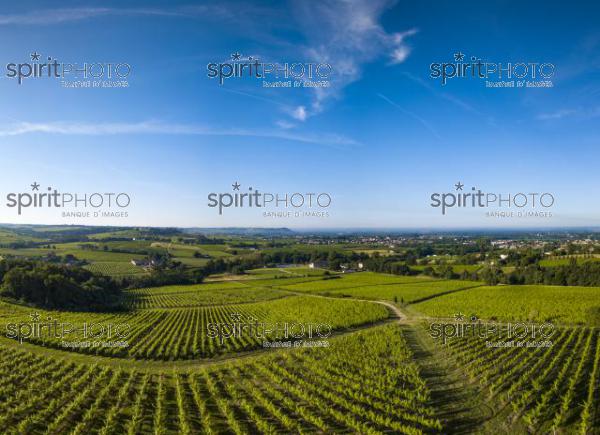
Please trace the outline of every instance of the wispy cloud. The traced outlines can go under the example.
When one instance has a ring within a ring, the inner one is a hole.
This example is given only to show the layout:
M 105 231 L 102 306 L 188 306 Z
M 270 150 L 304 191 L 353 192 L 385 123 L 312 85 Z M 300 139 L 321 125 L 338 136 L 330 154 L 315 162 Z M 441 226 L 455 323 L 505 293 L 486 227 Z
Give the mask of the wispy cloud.
M 290 122 L 285 120 L 279 120 L 275 122 L 277 126 L 283 129 L 288 129 L 295 128 L 296 126 L 296 124 Z
M 220 88 L 222 91 L 239 95 L 272 104 L 280 107 L 284 113 L 289 115 L 296 120 L 303 121 L 306 119 L 306 110 L 304 106 L 293 107 L 271 98 L 267 98 L 262 96 L 247 92 L 224 88 Z M 275 125 L 284 130 L 295 128 L 297 123 L 286 120 L 276 120 Z
M 393 38 L 394 42 L 393 43 L 394 47 L 391 53 L 391 64 L 396 64 L 404 62 L 408 57 L 411 52 L 411 47 L 404 42 L 406 38 L 413 35 L 417 33 L 417 30 L 413 28 L 401 33 L 396 33 Z
M 231 89 L 224 87 L 220 87 L 219 90 L 225 92 L 240 95 L 251 98 L 257 100 L 265 102 L 279 106 L 283 108 L 287 108 L 290 107 L 283 103 L 272 98 L 268 98 L 263 96 L 252 93 L 241 91 L 235 89 Z
M 431 124 L 421 117 L 416 114 L 412 112 L 407 110 L 398 104 L 382 94 L 378 93 L 377 96 L 396 108 L 406 115 L 412 118 L 418 122 L 426 129 L 436 138 L 440 141 L 442 139 L 435 129 L 433 128 Z
M 327 100 L 338 98 L 345 87 L 361 78 L 364 65 L 380 58 L 387 57 L 391 66 L 406 61 L 412 49 L 406 42 L 407 38 L 417 33 L 417 29 L 410 29 L 402 32 L 388 33 L 379 22 L 386 9 L 393 5 L 393 1 L 383 0 L 322 0 L 318 2 L 296 2 L 296 16 L 306 40 L 304 51 L 309 60 L 332 64 L 334 71 L 329 88 L 315 88 L 311 104 L 306 109 L 306 118 L 322 111 Z
M 403 75 L 421 86 L 426 89 L 430 92 L 435 96 L 446 100 L 466 111 L 484 116 L 481 112 L 474 108 L 473 106 L 462 99 L 455 96 L 447 92 L 438 90 L 426 81 L 421 78 L 414 75 L 408 72 L 402 72 Z
M 18 122 L 10 124 L 0 125 L 0 137 L 18 136 L 37 133 L 63 135 L 86 135 L 90 136 L 140 134 L 191 135 L 206 136 L 230 136 L 270 138 L 337 147 L 354 146 L 361 145 L 356 141 L 347 137 L 333 133 L 309 133 L 291 132 L 274 129 L 215 128 L 192 124 L 176 124 L 153 121 L 145 121 L 134 123 L 95 123 L 73 122 L 54 122 L 44 123 Z
M 162 16 L 188 17 L 193 16 L 226 16 L 230 15 L 229 9 L 215 5 L 198 5 L 196 6 L 186 6 L 174 8 L 131 8 L 87 7 L 48 9 L 42 9 L 20 14 L 0 14 L 0 25 L 46 25 L 59 24 L 89 19 L 106 16 L 125 16 L 129 15 Z
M 565 117 L 570 116 L 576 113 L 576 111 L 572 109 L 562 109 L 553 112 L 547 113 L 542 113 L 537 116 L 538 121 L 539 120 L 554 120 L 561 119 Z
M 394 4 L 394 0 L 321 0 L 317 3 L 298 0 L 292 3 L 291 14 L 292 29 L 302 35 L 304 41 L 297 43 L 272 37 L 267 39 L 274 45 L 278 44 L 303 55 L 307 62 L 331 63 L 334 71 L 330 80 L 331 86 L 327 88 L 312 88 L 310 100 L 300 104 L 296 102 L 284 105 L 281 111 L 297 121 L 302 122 L 321 112 L 328 101 L 339 98 L 345 87 L 361 78 L 364 66 L 379 59 L 386 59 L 389 66 L 400 64 L 410 56 L 411 48 L 407 40 L 418 32 L 413 27 L 400 32 L 390 32 L 383 28 L 381 21 L 384 12 Z M 276 25 L 285 26 L 281 17 L 290 17 L 289 11 L 275 18 L 273 9 L 238 2 L 224 4 L 188 5 L 161 7 L 120 8 L 116 7 L 78 7 L 54 9 L 41 9 L 29 12 L 13 14 L 0 14 L 0 26 L 15 25 L 55 25 L 111 16 L 156 16 L 190 18 L 225 19 L 238 22 L 241 17 L 254 17 L 243 21 L 245 28 L 259 27 L 267 19 Z M 266 40 L 262 34 L 261 41 Z
M 542 121 L 559 120 L 566 118 L 572 118 L 578 120 L 587 120 L 594 119 L 600 117 L 600 106 L 593 106 L 589 107 L 581 107 L 570 109 L 560 109 L 552 112 L 544 113 L 539 113 L 535 118 Z

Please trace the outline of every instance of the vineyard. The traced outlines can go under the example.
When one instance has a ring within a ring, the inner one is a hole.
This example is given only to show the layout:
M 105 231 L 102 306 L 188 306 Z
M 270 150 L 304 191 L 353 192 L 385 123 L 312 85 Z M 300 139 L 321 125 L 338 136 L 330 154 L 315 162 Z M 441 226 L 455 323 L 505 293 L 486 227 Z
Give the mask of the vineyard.
M 77 434 L 142 433 L 186 434 L 197 433 L 322 433 L 343 432 L 376 434 L 393 432 L 413 434 L 439 432 L 442 428 L 430 403 L 429 392 L 398 328 L 386 325 L 332 340 L 332 345 L 326 353 L 315 349 L 280 351 L 253 359 L 185 372 L 143 372 L 55 360 L 8 348 L 1 348 L 0 365 L 3 380 L 0 389 L 0 426 L 13 428 L 7 433 L 73 433 Z M 28 370 L 14 370 L 21 366 Z
M 482 285 L 481 283 L 469 281 L 459 281 L 425 280 L 421 278 L 406 277 L 398 282 L 390 281 L 381 283 L 381 279 L 371 280 L 367 277 L 361 281 L 341 279 L 335 279 L 287 285 L 283 283 L 281 287 L 286 290 L 320 294 L 341 297 L 351 297 L 361 299 L 386 300 L 401 303 L 413 303 L 433 297 Z
M 313 286 L 305 286 L 305 289 L 309 289 L 313 291 L 319 291 L 322 289 L 328 290 L 348 288 L 367 285 L 386 285 L 425 282 L 431 282 L 432 278 L 420 276 L 402 276 L 382 274 L 366 272 L 356 273 L 336 275 L 332 275 L 333 279 L 327 279 L 320 281 Z
M 0 338 L 0 425 L 6 433 L 138 434 L 253 433 L 403 433 L 407 434 L 467 432 L 476 426 L 486 433 L 593 433 L 599 429 L 600 335 L 589 323 L 585 310 L 597 303 L 596 288 L 525 286 L 488 287 L 476 282 L 365 273 L 326 275 L 319 271 L 292 267 L 288 269 L 258 269 L 242 276 L 215 276 L 206 283 L 126 290 L 125 300 L 128 311 L 109 313 L 82 313 L 35 310 L 42 320 L 49 318 L 79 326 L 85 322 L 98 325 L 129 324 L 128 347 L 66 347 L 57 337 L 27 338 L 25 347 L 5 337 Z M 548 319 L 572 325 L 558 328 L 551 348 L 488 347 L 480 338 L 452 338 L 446 344 L 415 340 L 412 333 L 427 335 L 419 324 L 431 316 L 448 318 L 458 311 L 493 318 Z M 282 340 L 275 330 L 261 336 L 230 334 L 232 322 L 240 321 L 282 324 L 331 324 L 332 330 L 327 347 L 265 348 L 264 343 Z M 0 301 L 0 325 L 29 321 L 32 308 Z M 211 325 L 218 325 L 223 334 L 210 336 Z M 491 413 L 481 409 L 473 403 L 490 403 Z M 462 426 L 464 418 L 474 420 L 474 426 Z M 434 363 L 431 367 L 424 359 L 429 352 Z M 469 391 L 464 398 L 456 392 Z M 589 326 L 572 326 L 578 322 Z
M 600 301 L 600 288 L 593 287 L 553 286 L 531 285 L 533 286 L 496 286 L 492 287 L 484 286 L 470 289 L 466 291 L 444 295 L 415 305 L 415 309 L 424 314 L 435 317 L 449 317 L 456 313 L 475 314 L 480 318 L 486 319 L 546 321 L 568 324 L 587 324 L 600 325 L 600 321 L 597 317 L 598 301 Z
M 521 425 L 527 430 L 536 433 L 572 433 L 587 434 L 598 428 L 598 405 L 600 398 L 598 387 L 598 377 L 600 373 L 600 331 L 591 328 L 576 327 L 556 330 L 552 339 L 552 347 L 488 347 L 485 340 L 469 337 L 453 338 L 443 347 L 444 353 L 465 371 L 470 380 L 478 383 L 488 400 L 496 399 L 500 404 L 501 413 L 506 420 L 506 427 L 517 427 Z
M 250 287 L 241 283 L 229 282 L 222 283 L 210 283 L 193 286 L 168 286 L 145 289 L 130 290 L 126 292 L 127 305 L 132 309 L 166 308 L 200 306 L 211 306 L 263 301 L 287 296 L 286 294 L 271 288 L 259 287 Z
M 75 325 L 81 325 L 85 322 L 101 325 L 129 325 L 128 347 L 79 347 L 76 351 L 116 357 L 129 357 L 140 359 L 172 360 L 206 358 L 227 353 L 237 352 L 260 348 L 264 340 L 253 336 L 230 337 L 221 341 L 207 336 L 208 324 L 230 325 L 238 319 L 257 321 L 268 324 L 329 324 L 334 331 L 364 324 L 369 324 L 386 319 L 389 315 L 388 309 L 378 304 L 340 300 L 329 300 L 298 296 L 291 296 L 270 301 L 209 307 L 142 310 L 124 314 L 62 313 L 39 312 L 43 319 L 50 314 L 60 322 L 68 322 Z M 13 321 L 28 321 L 28 312 L 22 309 L 14 309 L 3 313 L 2 323 Z M 28 338 L 29 342 L 56 348 L 62 348 L 62 339 L 51 336 L 45 336 L 40 338 Z M 274 333 L 266 335 L 268 339 L 276 339 Z
M 115 277 L 122 276 L 135 275 L 148 273 L 142 268 L 134 265 L 129 262 L 105 261 L 98 261 L 85 266 L 85 268 L 92 272 Z

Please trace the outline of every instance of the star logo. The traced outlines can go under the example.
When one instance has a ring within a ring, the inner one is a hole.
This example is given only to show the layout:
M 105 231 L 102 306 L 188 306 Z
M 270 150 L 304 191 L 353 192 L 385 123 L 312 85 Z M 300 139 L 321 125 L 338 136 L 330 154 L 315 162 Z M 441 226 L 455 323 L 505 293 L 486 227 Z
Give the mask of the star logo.
M 32 62 L 33 61 L 38 61 L 40 58 L 40 54 L 35 51 L 36 52 L 34 52 L 30 54 Z
M 235 61 L 240 60 L 241 56 L 242 55 L 238 52 L 231 54 L 231 59 Z
M 459 313 L 454 314 L 454 317 L 456 321 L 460 321 L 464 320 L 465 317 L 464 314 L 463 314 L 459 312 Z
M 460 190 L 462 191 L 464 186 L 465 185 L 460 182 L 460 181 L 455 184 L 455 186 L 457 191 Z
M 39 190 L 40 184 L 37 183 L 37 182 L 33 182 L 35 183 L 31 184 L 32 190 L 33 191 Z
M 233 185 L 232 183 L 233 190 L 238 190 L 238 192 L 241 185 L 236 181 Z
M 40 314 L 37 312 L 33 312 L 35 313 L 31 313 L 30 316 L 33 322 L 38 322 L 40 319 Z
M 465 54 L 459 51 L 460 52 L 455 53 L 454 56 L 455 61 L 460 62 L 462 62 L 464 60 Z

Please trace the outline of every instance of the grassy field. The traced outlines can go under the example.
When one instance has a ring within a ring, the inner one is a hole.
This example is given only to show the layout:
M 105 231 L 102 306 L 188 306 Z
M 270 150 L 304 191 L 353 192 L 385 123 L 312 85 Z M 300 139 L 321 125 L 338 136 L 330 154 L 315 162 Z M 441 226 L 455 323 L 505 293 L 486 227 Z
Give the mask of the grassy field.
M 212 244 L 192 245 L 168 242 L 159 242 L 134 238 L 140 235 L 137 231 L 125 231 L 94 234 L 90 241 L 81 242 L 53 243 L 41 244 L 37 247 L 21 248 L 0 248 L 0 257 L 10 256 L 23 257 L 42 257 L 52 254 L 60 256 L 72 255 L 77 259 L 90 263 L 85 267 L 92 271 L 116 277 L 120 276 L 135 275 L 146 273 L 145 269 L 131 265 L 131 260 L 143 260 L 149 253 L 171 254 L 173 261 L 177 261 L 192 269 L 206 265 L 210 258 L 232 257 L 226 244 Z M 4 243 L 19 241 L 42 241 L 42 239 L 26 238 L 8 231 L 0 232 L 0 244 L 5 237 Z M 111 237 L 125 237 L 130 235 L 132 240 L 107 240 Z M 195 256 L 196 253 L 200 253 L 202 257 Z
M 212 245 L 208 244 L 198 245 L 189 245 L 173 243 L 159 242 L 155 242 L 150 245 L 154 248 L 160 248 L 165 250 L 172 254 L 175 257 L 180 257 L 184 258 L 189 257 L 193 257 L 194 252 L 200 252 L 201 254 L 208 255 L 215 258 L 224 257 L 228 257 L 232 255 L 231 253 L 227 252 L 227 245 Z
M 464 271 L 469 272 L 473 272 L 477 271 L 483 267 L 482 265 L 474 264 L 470 265 L 464 264 L 449 264 L 452 268 L 455 273 L 460 274 Z M 414 265 L 409 267 L 414 270 L 423 271 L 425 268 L 430 267 L 434 269 L 434 270 L 438 270 L 443 266 L 433 265 Z
M 600 261 L 600 256 L 595 256 L 571 255 L 569 256 L 551 257 L 539 261 L 539 265 L 547 267 L 558 266 L 566 266 L 570 264 L 574 260 L 579 264 L 587 262 L 595 262 Z
M 0 229 L 0 244 L 7 244 L 19 242 L 19 243 L 28 242 L 37 242 L 43 240 L 37 237 L 21 235 L 9 230 Z
M 246 275 L 246 278 L 266 279 L 277 278 L 289 278 L 298 277 L 309 276 L 308 272 L 310 269 L 306 269 L 307 273 L 299 273 L 299 271 L 303 271 L 305 269 L 297 268 L 268 268 L 264 267 L 266 268 L 255 269 L 247 271 L 244 275 Z M 318 273 L 312 275 L 317 276 L 323 275 L 319 273 Z M 241 275 L 240 278 L 245 279 Z
M 0 255 L 5 256 L 9 255 L 27 257 L 40 257 L 46 255 L 51 252 L 54 252 L 49 249 L 43 248 L 23 248 L 19 249 L 7 248 L 0 248 Z
M 11 255 L 19 257 L 41 257 L 50 254 L 55 254 L 60 256 L 64 256 L 68 254 L 74 255 L 77 259 L 84 260 L 91 262 L 129 262 L 133 259 L 140 259 L 144 257 L 144 254 L 125 253 L 97 250 L 88 250 L 75 247 L 70 244 L 63 245 L 57 244 L 56 249 L 48 248 L 24 248 L 18 249 L 0 248 L 0 255 Z

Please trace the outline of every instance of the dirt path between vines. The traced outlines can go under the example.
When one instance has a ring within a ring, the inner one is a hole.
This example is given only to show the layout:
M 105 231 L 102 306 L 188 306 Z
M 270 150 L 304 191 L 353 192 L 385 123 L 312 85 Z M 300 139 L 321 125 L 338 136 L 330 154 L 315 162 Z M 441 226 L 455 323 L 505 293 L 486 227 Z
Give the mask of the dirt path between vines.
M 483 420 L 488 419 L 495 412 L 481 398 L 477 390 L 465 381 L 462 372 L 450 363 L 447 358 L 428 335 L 425 329 L 417 324 L 429 318 L 409 316 L 397 306 L 390 302 L 383 300 L 375 300 L 348 298 L 346 299 L 374 303 L 385 306 L 392 312 L 421 371 L 421 375 L 426 382 L 431 392 L 431 404 L 437 411 L 436 416 L 441 419 L 445 434 L 467 434 L 475 432 Z M 340 300 L 344 298 L 312 294 L 309 296 Z M 304 293 L 277 288 L 278 290 L 297 295 L 307 295 Z
M 343 336 L 392 322 L 398 324 L 414 357 L 421 370 L 421 375 L 431 390 L 431 405 L 436 409 L 445 429 L 444 433 L 462 434 L 472 433 L 482 421 L 489 417 L 494 411 L 487 408 L 475 390 L 465 382 L 459 369 L 448 362 L 443 353 L 427 334 L 426 330 L 417 325 L 425 318 L 410 316 L 403 312 L 399 307 L 388 301 L 337 297 L 299 292 L 276 288 L 285 294 L 336 300 L 349 300 L 361 303 L 372 303 L 384 306 L 388 309 L 390 316 L 382 321 L 359 325 L 332 333 L 331 338 Z M 107 365 L 116 369 L 135 370 L 144 372 L 157 373 L 168 371 L 180 373 L 193 371 L 205 367 L 216 366 L 258 357 L 282 350 L 275 348 L 261 348 L 205 359 L 167 361 L 151 360 L 137 360 L 133 358 L 115 358 L 107 356 L 94 355 L 47 347 L 25 342 L 21 344 L 16 341 L 0 335 L 0 343 L 13 348 L 25 350 L 40 355 L 69 362 Z

